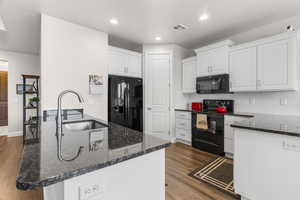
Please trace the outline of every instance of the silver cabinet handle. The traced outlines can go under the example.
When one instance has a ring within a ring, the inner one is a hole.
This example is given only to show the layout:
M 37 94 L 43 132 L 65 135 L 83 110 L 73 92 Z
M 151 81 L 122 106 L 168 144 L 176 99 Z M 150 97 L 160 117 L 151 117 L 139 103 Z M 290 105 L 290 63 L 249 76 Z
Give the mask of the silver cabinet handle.
M 151 107 L 147 107 L 147 110 L 152 110 L 152 108 Z
M 208 66 L 207 69 L 208 72 L 210 72 L 210 66 Z

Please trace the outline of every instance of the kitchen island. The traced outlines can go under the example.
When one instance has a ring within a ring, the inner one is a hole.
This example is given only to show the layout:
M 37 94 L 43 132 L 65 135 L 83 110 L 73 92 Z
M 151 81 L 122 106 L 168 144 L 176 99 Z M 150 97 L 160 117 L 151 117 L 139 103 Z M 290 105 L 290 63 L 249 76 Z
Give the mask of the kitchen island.
M 255 114 L 254 117 L 240 122 L 235 122 L 231 125 L 234 129 L 234 182 L 235 192 L 241 195 L 243 200 L 264 200 L 268 199 L 277 200 L 296 200 L 300 199 L 300 191 L 298 188 L 298 181 L 300 178 L 299 172 L 300 166 L 300 116 L 287 116 L 275 115 Z
M 39 126 L 40 132 L 40 141 L 34 144 L 25 145 L 19 175 L 16 182 L 17 188 L 23 190 L 33 189 L 37 187 L 43 187 L 44 195 L 44 200 L 108 200 L 123 199 L 138 200 L 142 199 L 147 200 L 163 200 L 165 196 L 165 148 L 169 146 L 171 142 L 149 135 L 145 135 L 141 132 L 130 129 L 110 122 L 108 126 L 102 121 L 89 116 L 84 116 L 79 120 L 65 121 L 63 128 L 63 136 L 60 137 L 56 136 L 56 121 L 52 120 L 44 122 Z M 91 126 L 84 130 L 80 129 L 82 122 L 88 122 Z M 75 122 L 79 122 L 77 126 Z

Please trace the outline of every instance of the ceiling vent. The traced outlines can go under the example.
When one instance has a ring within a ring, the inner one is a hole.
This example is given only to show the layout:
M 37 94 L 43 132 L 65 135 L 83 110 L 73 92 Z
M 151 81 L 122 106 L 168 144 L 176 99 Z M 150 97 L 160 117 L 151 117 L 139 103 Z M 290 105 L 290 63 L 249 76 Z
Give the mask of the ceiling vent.
M 179 30 L 179 31 L 188 29 L 189 28 L 185 25 L 183 24 L 179 24 L 173 27 L 174 30 Z

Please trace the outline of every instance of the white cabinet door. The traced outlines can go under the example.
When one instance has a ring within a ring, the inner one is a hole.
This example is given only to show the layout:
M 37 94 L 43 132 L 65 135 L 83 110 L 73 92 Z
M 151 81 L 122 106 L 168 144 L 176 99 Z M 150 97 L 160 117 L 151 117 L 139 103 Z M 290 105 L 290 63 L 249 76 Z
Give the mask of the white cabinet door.
M 209 65 L 210 67 L 210 74 L 219 74 L 228 73 L 228 47 L 221 47 L 223 48 L 218 48 L 214 50 L 211 51 L 211 56 Z
M 139 53 L 127 50 L 114 47 L 110 47 L 109 50 L 109 74 L 134 77 L 142 77 L 142 57 Z
M 211 52 L 207 52 L 199 54 L 197 56 L 197 77 L 206 76 L 210 75 L 211 67 L 211 59 L 212 57 Z
M 146 68 L 145 78 L 146 83 L 145 87 L 146 99 L 146 121 L 145 119 L 146 127 L 146 133 L 149 134 L 165 135 L 169 135 L 170 127 L 170 66 L 170 54 L 146 54 Z
M 226 47 L 221 47 L 210 50 L 203 52 L 199 52 L 197 55 L 197 77 L 206 76 L 219 74 L 228 73 L 228 65 L 229 49 L 226 45 Z
M 255 91 L 256 89 L 256 76 L 257 61 L 256 56 L 257 50 L 256 52 L 256 47 L 250 47 L 252 48 L 247 48 L 243 49 L 235 50 L 230 53 L 229 64 L 230 81 L 231 85 L 231 91 L 233 92 L 244 91 Z
M 195 93 L 196 91 L 196 57 L 191 58 L 187 59 L 182 62 L 182 75 L 183 73 L 182 82 L 182 92 L 185 93 Z
M 127 58 L 127 66 L 126 66 L 128 70 L 127 71 L 130 76 L 138 77 L 142 77 L 142 62 L 141 55 L 128 55 Z
M 110 74 L 121 75 L 125 73 L 125 64 L 127 60 L 125 55 L 121 52 L 113 50 L 110 50 L 109 53 L 109 72 Z
M 296 50 L 294 39 L 287 40 L 283 40 L 263 45 L 258 46 L 258 90 L 284 90 L 295 89 L 295 77 L 294 79 L 295 74 L 296 56 L 295 54 Z

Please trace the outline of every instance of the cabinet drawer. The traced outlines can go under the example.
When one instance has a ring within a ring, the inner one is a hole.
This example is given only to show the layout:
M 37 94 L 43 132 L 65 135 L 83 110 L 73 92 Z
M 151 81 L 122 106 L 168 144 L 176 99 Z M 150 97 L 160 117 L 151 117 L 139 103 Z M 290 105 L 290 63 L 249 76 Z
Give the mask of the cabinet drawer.
M 190 121 L 191 117 L 191 112 L 177 111 L 176 110 L 175 115 L 176 119 L 189 119 Z
M 224 149 L 225 153 L 229 153 L 234 154 L 234 145 L 233 140 L 226 138 L 224 138 Z
M 177 139 L 186 140 L 188 139 L 188 135 L 187 137 L 188 133 L 187 134 L 188 130 L 180 129 L 177 128 L 176 131 L 176 137 Z
M 188 130 L 191 130 L 191 120 L 183 119 L 177 119 L 176 117 L 176 128 Z

